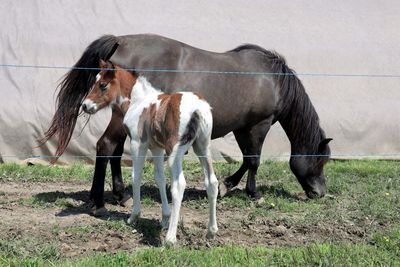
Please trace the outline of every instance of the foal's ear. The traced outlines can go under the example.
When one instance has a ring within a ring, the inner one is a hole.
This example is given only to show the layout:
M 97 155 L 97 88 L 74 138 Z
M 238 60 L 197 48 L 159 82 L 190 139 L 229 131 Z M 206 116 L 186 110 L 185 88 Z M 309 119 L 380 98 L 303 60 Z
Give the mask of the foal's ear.
M 319 144 L 319 147 L 318 148 L 319 152 L 323 152 L 324 151 L 326 146 L 327 146 L 329 142 L 333 140 L 332 138 L 327 138 L 323 139 Z

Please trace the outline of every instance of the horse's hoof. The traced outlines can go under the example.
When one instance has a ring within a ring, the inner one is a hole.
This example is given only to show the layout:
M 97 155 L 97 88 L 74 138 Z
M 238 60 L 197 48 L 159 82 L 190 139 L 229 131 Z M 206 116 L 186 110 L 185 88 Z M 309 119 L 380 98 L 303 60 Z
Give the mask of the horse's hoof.
M 224 182 L 220 182 L 219 185 L 219 187 L 218 192 L 220 197 L 224 197 L 230 190 L 230 189 Z
M 108 215 L 108 212 L 106 208 L 105 207 L 97 208 L 95 207 L 97 206 L 93 206 L 90 212 L 91 215 L 95 217 L 102 217 Z
M 135 215 L 132 214 L 127 221 L 127 223 L 133 225 L 137 225 L 139 221 L 140 215 L 141 214 Z
M 257 201 L 261 199 L 262 197 L 262 196 L 259 192 L 253 191 L 255 192 L 251 192 L 246 190 L 247 195 L 253 200 Z
M 132 207 L 133 205 L 133 200 L 131 196 L 129 195 L 125 195 L 122 200 L 119 201 L 119 205 L 123 207 Z
M 170 215 L 163 215 L 162 218 L 161 225 L 162 229 L 168 229 L 169 225 L 169 223 Z

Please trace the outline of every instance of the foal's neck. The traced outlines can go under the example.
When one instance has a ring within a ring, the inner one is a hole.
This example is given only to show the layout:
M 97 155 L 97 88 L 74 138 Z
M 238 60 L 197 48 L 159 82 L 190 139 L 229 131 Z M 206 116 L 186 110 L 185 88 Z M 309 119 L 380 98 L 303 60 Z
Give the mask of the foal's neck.
M 154 96 L 155 97 L 162 93 L 160 90 L 158 90 L 151 85 L 144 77 L 138 77 L 135 84 L 132 89 L 131 96 L 131 102 L 134 103 L 138 103 L 142 101 L 146 98 L 147 99 Z

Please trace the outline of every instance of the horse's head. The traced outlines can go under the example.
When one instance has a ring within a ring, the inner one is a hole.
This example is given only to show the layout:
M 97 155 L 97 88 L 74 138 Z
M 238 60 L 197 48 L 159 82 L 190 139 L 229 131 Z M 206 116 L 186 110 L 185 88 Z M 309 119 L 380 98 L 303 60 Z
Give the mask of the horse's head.
M 317 154 L 315 155 L 296 155 L 291 157 L 290 162 L 290 166 L 293 173 L 294 173 L 305 192 L 309 198 L 315 198 L 324 196 L 326 192 L 326 187 L 325 176 L 323 170 L 324 165 L 329 161 L 330 151 L 328 144 L 332 139 L 330 138 L 324 138 L 319 144 Z
M 89 114 L 93 114 L 105 107 L 112 105 L 121 106 L 126 103 L 129 103 L 132 88 L 136 80 L 135 76 L 127 71 L 116 66 L 110 62 L 106 62 L 100 59 L 100 71 L 96 77 L 96 81 L 85 100 L 83 101 L 82 106 L 83 111 Z

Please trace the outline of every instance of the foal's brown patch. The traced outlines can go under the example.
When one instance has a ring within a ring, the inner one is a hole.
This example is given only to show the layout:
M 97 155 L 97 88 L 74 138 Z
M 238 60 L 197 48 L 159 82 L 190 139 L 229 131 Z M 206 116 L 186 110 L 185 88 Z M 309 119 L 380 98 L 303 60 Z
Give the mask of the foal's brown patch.
M 182 93 L 172 94 L 173 95 L 164 94 L 158 95 L 158 100 L 160 100 L 159 108 L 157 110 L 155 102 L 148 107 L 144 109 L 139 119 L 138 133 L 142 141 L 150 137 L 159 145 L 165 148 L 167 156 L 171 154 L 174 146 L 178 143 L 179 139 L 180 109 L 179 110 L 182 97 Z

